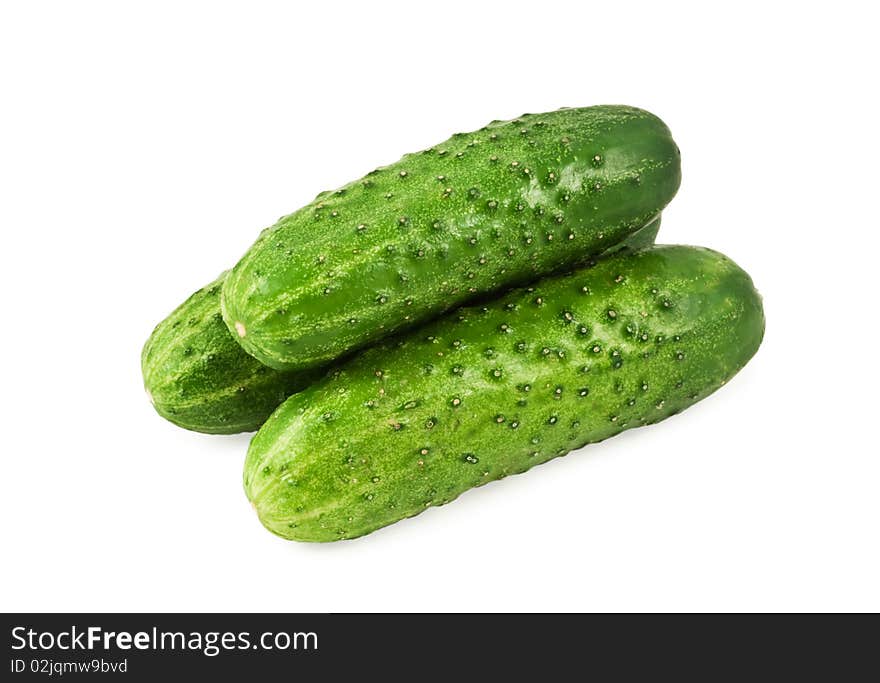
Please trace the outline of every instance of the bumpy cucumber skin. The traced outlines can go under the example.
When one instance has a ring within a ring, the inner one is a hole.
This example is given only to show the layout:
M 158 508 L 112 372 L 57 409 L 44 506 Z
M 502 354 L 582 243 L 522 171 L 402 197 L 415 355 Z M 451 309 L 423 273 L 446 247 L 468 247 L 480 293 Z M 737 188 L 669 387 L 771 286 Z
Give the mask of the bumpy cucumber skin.
M 282 372 L 266 367 L 244 352 L 230 334 L 221 317 L 219 298 L 224 273 L 217 280 L 196 292 L 156 327 L 142 350 L 142 369 L 145 388 L 157 412 L 174 424 L 193 431 L 217 434 L 227 434 L 257 430 L 280 403 L 318 377 L 320 372 Z
M 159 414 L 178 426 L 203 433 L 230 434 L 257 430 L 274 410 L 289 396 L 321 376 L 321 371 L 278 371 L 261 364 L 243 350 L 230 334 L 221 318 L 219 290 L 227 274 L 223 273 L 218 279 L 197 291 L 157 326 L 144 347 L 142 354 L 142 369 L 145 388 L 152 403 Z M 660 224 L 660 216 L 631 235 L 628 239 L 612 248 L 638 248 L 654 243 Z
M 284 402 L 251 441 L 244 472 L 244 487 L 264 526 L 287 539 L 321 542 L 353 538 L 454 499 L 468 489 L 517 473 L 630 428 L 658 422 L 705 398 L 729 380 L 756 352 L 764 333 L 762 302 L 748 275 L 720 253 L 694 247 L 660 246 L 633 253 L 624 252 L 567 275 L 549 277 L 528 288 L 516 290 L 486 305 L 459 309 L 434 322 L 362 352 L 311 387 Z
M 460 134 L 423 152 L 410 155 L 336 191 L 321 193 L 312 203 L 266 229 L 229 275 L 221 293 L 224 320 L 247 352 L 277 369 L 309 369 L 489 292 L 495 292 L 583 262 L 619 242 L 652 219 L 672 199 L 680 183 L 680 154 L 665 124 L 647 111 L 625 106 L 602 106 L 526 115 L 510 122 L 494 122 L 474 133 Z

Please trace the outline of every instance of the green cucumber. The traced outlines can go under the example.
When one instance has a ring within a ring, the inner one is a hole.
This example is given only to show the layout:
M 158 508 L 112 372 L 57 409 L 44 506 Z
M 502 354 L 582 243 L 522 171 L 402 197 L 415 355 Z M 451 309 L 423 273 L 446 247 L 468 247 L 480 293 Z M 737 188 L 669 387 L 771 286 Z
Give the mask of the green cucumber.
M 481 306 L 462 308 L 417 330 L 384 341 L 358 355 L 282 405 L 252 439 L 244 470 L 244 487 L 264 526 L 282 537 L 304 541 L 329 541 L 356 537 L 451 500 L 467 490 L 529 468 L 634 427 L 654 423 L 679 412 L 715 391 L 743 367 L 759 347 L 765 327 L 761 301 L 748 275 L 722 254 L 697 247 L 659 246 L 636 252 L 623 252 L 566 275 L 552 276 Z
M 221 317 L 219 295 L 225 272 L 217 280 L 196 292 L 156 327 L 142 350 L 142 369 L 145 388 L 157 412 L 176 425 L 199 432 L 225 434 L 256 430 L 281 402 L 319 376 L 318 372 L 282 372 L 266 367 L 244 352 L 230 334 Z
M 473 133 L 455 135 L 448 141 L 379 169 L 333 192 L 322 193 L 311 203 L 268 228 L 234 268 L 223 286 L 221 301 L 224 320 L 245 350 L 264 363 L 279 369 L 302 369 L 321 365 L 396 331 L 428 320 L 467 301 L 581 263 L 620 242 L 651 220 L 672 199 L 680 183 L 680 154 L 665 124 L 647 111 L 626 106 L 603 106 L 525 115 L 511 122 L 494 122 Z

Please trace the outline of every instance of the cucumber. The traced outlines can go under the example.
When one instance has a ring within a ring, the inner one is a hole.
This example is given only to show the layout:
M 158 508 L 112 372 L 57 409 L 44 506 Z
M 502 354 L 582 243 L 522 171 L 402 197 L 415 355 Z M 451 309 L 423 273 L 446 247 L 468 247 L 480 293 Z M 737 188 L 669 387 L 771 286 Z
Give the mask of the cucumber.
M 450 140 L 377 170 L 333 192 L 323 192 L 310 204 L 269 227 L 233 269 L 223 286 L 221 302 L 224 319 L 245 350 L 264 363 L 279 369 L 304 369 L 325 363 L 401 329 L 432 318 L 467 301 L 581 263 L 620 242 L 651 220 L 672 199 L 680 183 L 680 154 L 665 124 L 649 112 L 626 106 L 603 106 L 525 115 L 511 122 L 494 122 L 474 133 L 454 135 Z
M 291 394 L 303 388 L 319 375 L 318 371 L 302 372 L 282 372 L 266 367 L 244 352 L 229 333 L 220 314 L 219 294 L 225 274 L 192 295 L 155 328 L 142 351 L 142 369 L 145 388 L 157 412 L 171 422 L 187 429 L 207 433 L 226 434 L 257 430 L 277 406 Z
M 461 308 L 424 327 L 384 341 L 349 360 L 315 384 L 284 402 L 252 439 L 244 470 L 244 488 L 265 527 L 284 538 L 305 541 L 329 541 L 353 538 L 450 501 L 468 489 L 524 471 L 577 448 L 672 416 L 715 391 L 732 377 L 758 349 L 765 328 L 761 301 L 748 275 L 722 254 L 697 247 L 659 246 L 636 252 L 623 252 L 566 275 L 550 277 L 481 306 Z

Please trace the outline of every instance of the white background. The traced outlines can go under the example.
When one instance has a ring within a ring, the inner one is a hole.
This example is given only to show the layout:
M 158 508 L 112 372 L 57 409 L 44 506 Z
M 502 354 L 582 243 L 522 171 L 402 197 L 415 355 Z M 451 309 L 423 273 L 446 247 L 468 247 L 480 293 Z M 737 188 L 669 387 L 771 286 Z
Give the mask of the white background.
M 876 435 L 878 400 L 878 229 L 877 48 L 867 3 L 717 3 L 457 2 L 435 3 L 78 3 L 8 2 L 0 12 L 0 236 L 2 240 L 2 432 L 0 610 L 340 611 L 411 610 L 880 610 L 880 467 Z M 249 436 L 211 437 L 179 430 L 155 415 L 142 390 L 138 355 L 152 327 L 188 294 L 234 263 L 264 227 L 315 197 L 381 164 L 497 118 L 596 103 L 627 103 L 651 109 L 669 124 L 683 153 L 683 185 L 664 217 L 661 241 L 708 245 L 726 253 L 750 272 L 764 297 L 768 326 L 764 344 L 749 366 L 718 394 L 662 425 L 636 430 L 358 540 L 320 546 L 285 542 L 262 529 L 243 494 L 239 477 Z

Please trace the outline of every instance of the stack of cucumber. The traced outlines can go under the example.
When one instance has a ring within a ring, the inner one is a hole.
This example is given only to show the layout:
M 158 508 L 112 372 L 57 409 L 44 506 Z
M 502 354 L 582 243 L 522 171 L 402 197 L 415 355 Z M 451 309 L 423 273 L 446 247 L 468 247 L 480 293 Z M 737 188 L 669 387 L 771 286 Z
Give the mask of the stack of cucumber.
M 157 412 L 180 427 L 211 434 L 258 430 L 248 449 L 243 485 L 263 524 L 277 535 L 303 542 L 355 538 L 455 498 L 466 490 L 514 474 L 630 428 L 658 422 L 705 398 L 729 380 L 755 354 L 765 330 L 761 301 L 748 275 L 724 255 L 698 246 L 654 246 L 661 211 L 675 195 L 680 182 L 680 153 L 663 121 L 643 110 L 624 106 L 600 106 L 526 115 L 451 138 L 317 198 L 264 231 L 236 266 L 193 295 L 156 327 L 141 355 L 145 386 Z

